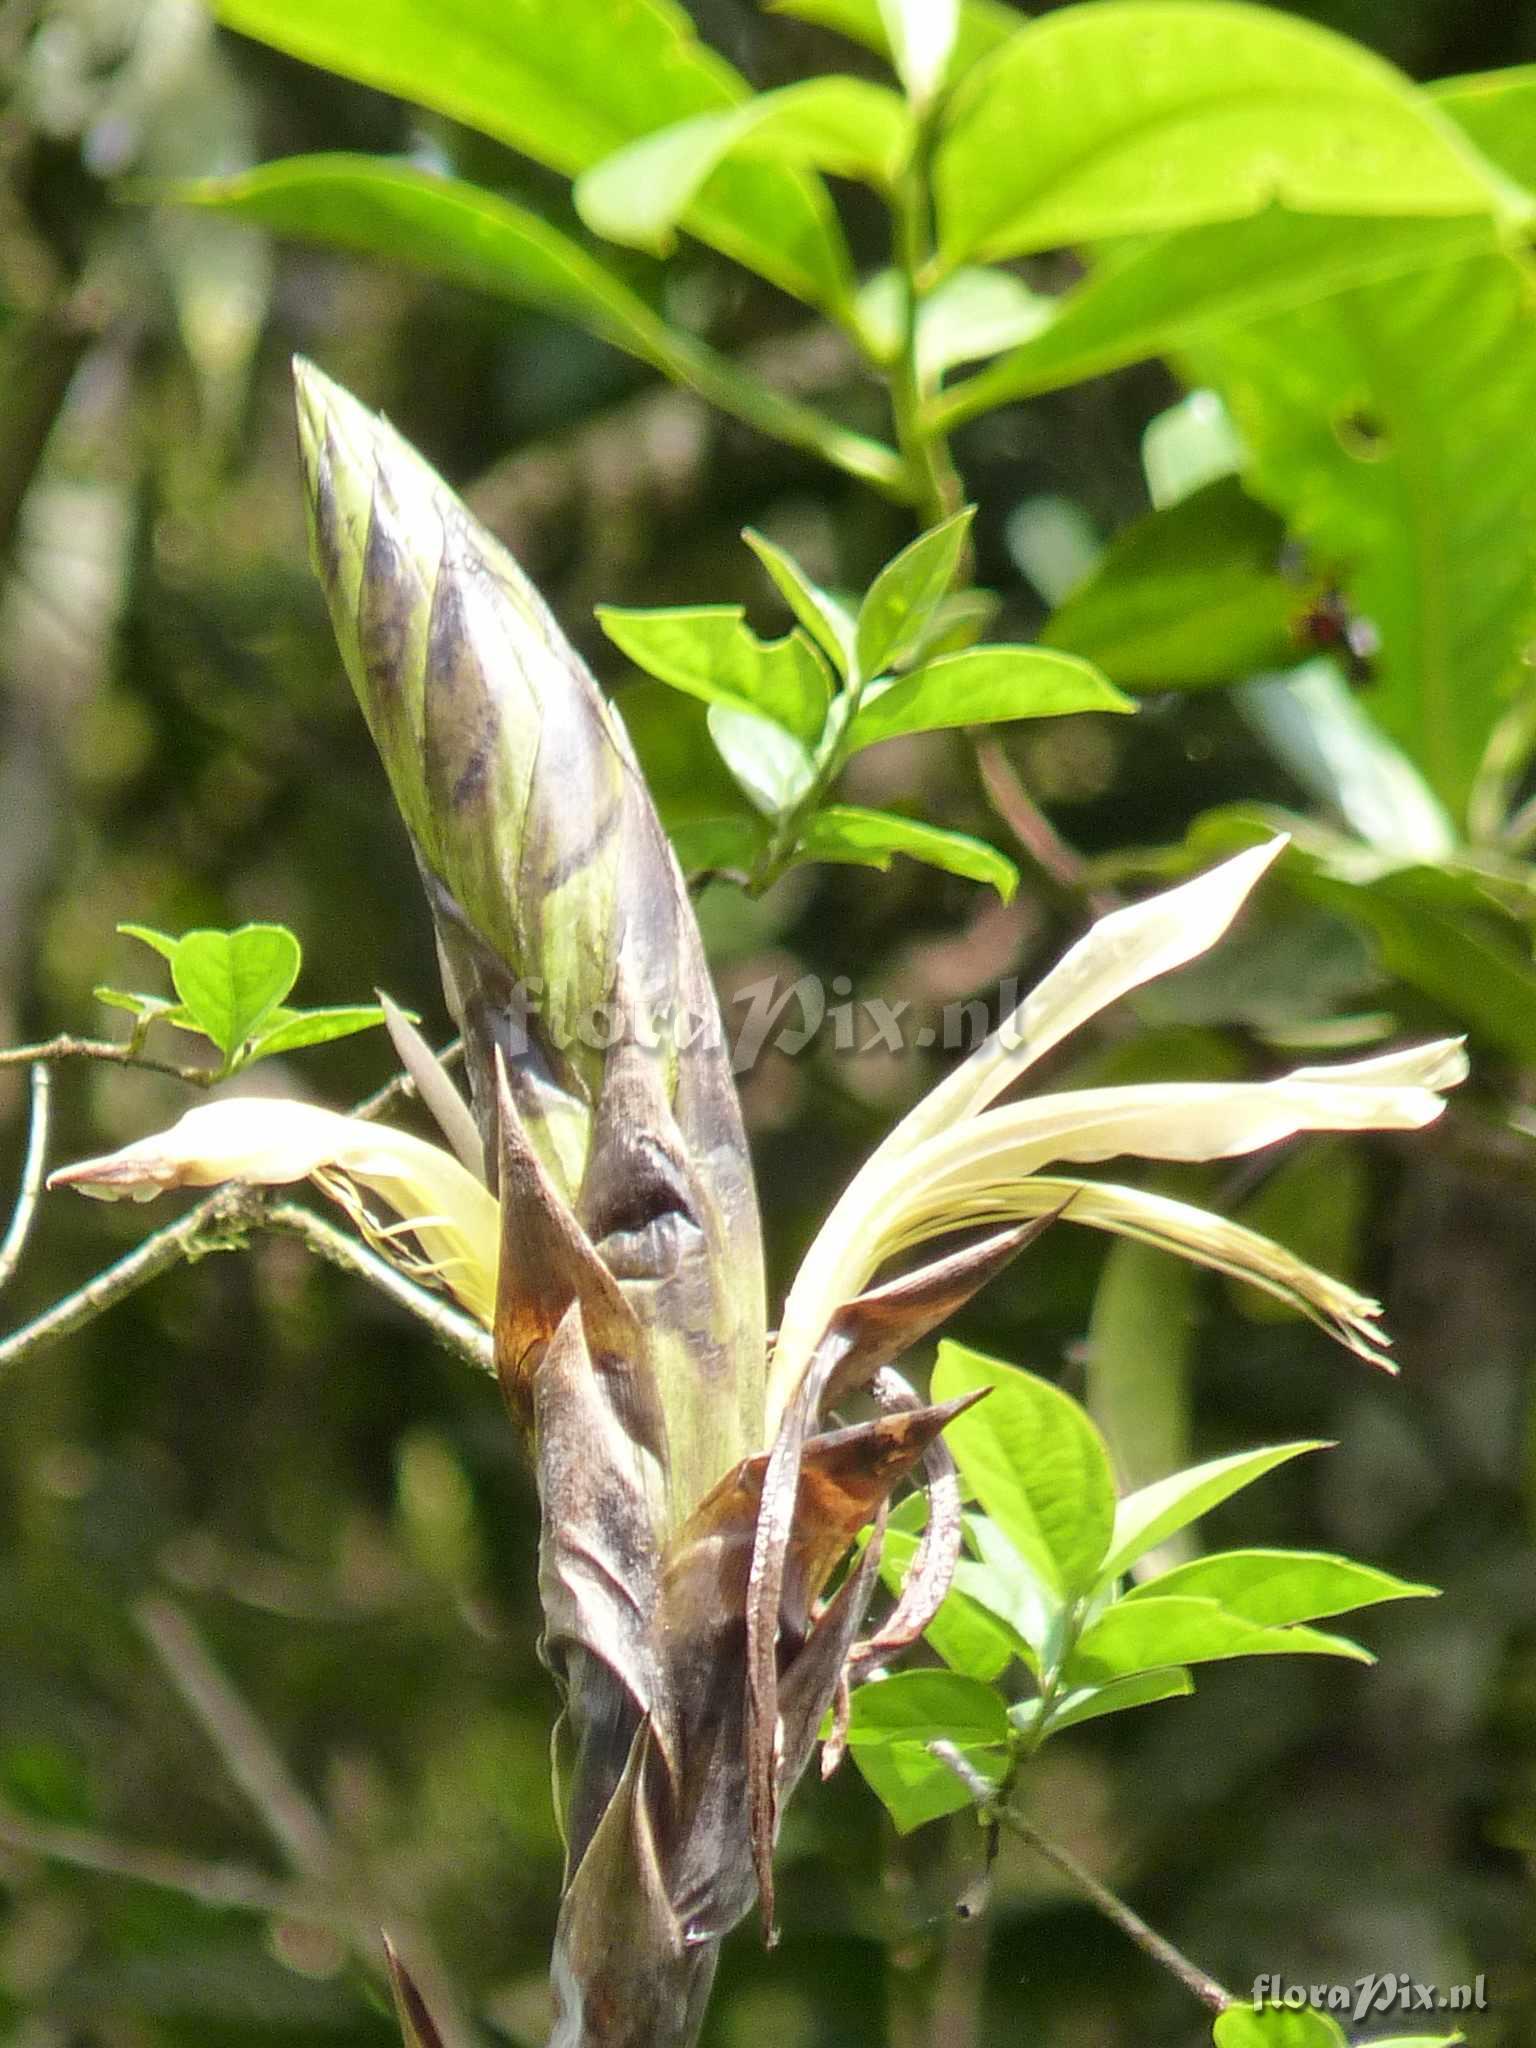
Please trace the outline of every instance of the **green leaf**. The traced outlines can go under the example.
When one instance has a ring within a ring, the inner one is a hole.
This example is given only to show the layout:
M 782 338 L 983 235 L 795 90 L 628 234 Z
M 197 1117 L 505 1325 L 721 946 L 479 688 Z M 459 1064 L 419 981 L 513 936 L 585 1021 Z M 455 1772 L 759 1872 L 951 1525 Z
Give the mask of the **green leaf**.
M 1437 1596 L 1437 1588 L 1405 1581 L 1382 1571 L 1333 1554 L 1252 1549 L 1216 1553 L 1179 1566 L 1135 1587 L 1123 1597 L 1128 1601 L 1174 1596 L 1214 1600 L 1230 1613 L 1262 1626 L 1279 1626 L 1326 1617 L 1391 1600 Z
M 1036 1675 L 1057 1658 L 1066 1603 L 1053 1559 L 1042 1550 L 1035 1563 L 1028 1560 L 988 1515 L 968 1511 L 965 1517 L 965 1538 L 977 1557 L 962 1556 L 957 1565 L 955 1584 L 982 1609 L 1004 1623 L 1022 1647 L 1019 1654 Z
M 879 9 L 893 65 L 914 104 L 927 107 L 944 84 L 955 48 L 959 25 L 959 0 L 879 0 Z
M 719 754 L 748 798 L 767 818 L 782 815 L 801 801 L 813 786 L 816 770 L 811 755 L 801 741 L 777 722 L 727 702 L 713 702 L 708 709 L 708 728 Z
M 607 340 L 666 371 L 689 338 L 673 335 L 646 302 L 586 249 L 526 209 L 475 185 L 374 156 L 329 153 L 280 160 L 243 175 L 186 182 L 165 189 L 168 199 L 261 224 L 274 232 L 411 264 L 458 284 L 575 319 Z
M 169 962 L 174 955 L 179 940 L 172 936 L 145 925 L 134 923 L 118 923 L 115 928 L 120 935 L 132 937 L 149 946 Z
M 893 54 L 880 0 L 766 0 L 766 12 L 791 16 L 835 30 L 889 60 Z M 960 76 L 1019 30 L 1022 18 L 1005 0 L 961 0 L 956 37 L 949 68 L 951 79 Z M 908 4 L 920 6 L 923 0 L 908 0 Z
M 1322 561 L 1347 565 L 1347 594 L 1381 634 L 1374 678 L 1361 701 L 1412 760 L 1453 817 L 1462 817 L 1491 731 L 1526 672 L 1525 655 L 1536 629 L 1536 471 L 1525 426 L 1536 409 L 1536 315 L 1523 263 L 1495 253 L 1352 291 L 1221 337 L 1193 352 L 1202 373 L 1222 390 L 1252 456 L 1247 481 Z
M 1134 711 L 1136 705 L 1114 688 L 1091 662 L 1063 653 L 1028 646 L 983 645 L 934 660 L 892 682 L 865 690 L 847 740 L 851 751 L 897 735 L 973 725 L 1094 711 Z
M 1046 1718 L 1046 1736 L 1056 1735 L 1068 1728 L 1110 1714 L 1191 1694 L 1195 1686 L 1189 1672 L 1180 1668 L 1150 1670 L 1111 1680 L 1104 1685 L 1083 1687 L 1058 1695 Z M 1040 1700 L 1024 1701 L 1010 1711 L 1010 1718 L 1021 1731 L 1031 1732 L 1039 1720 Z
M 1106 1448 L 1084 1411 L 1055 1385 L 946 1340 L 941 1346 L 933 1377 L 933 1399 L 944 1402 L 985 1387 L 989 1398 L 953 1420 L 945 1435 L 968 1487 L 1027 1563 L 1068 1599 L 1088 1590 L 1100 1571 L 1114 1526 L 1114 1487 Z
M 860 606 L 857 625 L 857 658 L 859 673 L 867 680 L 877 676 L 904 644 L 914 638 L 947 591 L 958 566 L 975 509 L 968 506 L 915 539 L 880 571 Z
M 744 879 L 750 875 L 767 849 L 769 836 L 766 820 L 755 812 L 749 816 L 682 820 L 667 828 L 683 874 L 691 876 L 715 872 Z
M 705 113 L 645 135 L 594 165 L 577 180 L 574 203 L 587 226 L 611 241 L 667 254 L 701 187 L 727 158 L 766 156 L 887 186 L 898 173 L 912 142 L 910 117 L 899 99 L 882 86 L 851 78 L 826 76 L 762 94 L 729 111 Z
M 683 8 L 672 0 L 635 0 L 618 10 L 607 0 L 565 0 L 555 9 L 542 0 L 325 0 L 216 0 L 215 13 L 224 24 L 309 62 L 460 120 L 571 177 L 655 128 L 738 105 L 749 96 L 744 79 L 698 39 Z M 850 261 L 829 197 L 817 181 L 778 163 L 744 162 L 721 165 L 691 207 L 684 223 L 693 234 L 814 304 L 841 305 L 849 290 Z
M 1189 1452 L 1189 1370 L 1195 1332 L 1197 1270 L 1187 1261 L 1135 1240 L 1119 1239 L 1110 1246 L 1095 1293 L 1087 1347 L 1087 1410 L 1106 1439 L 1121 1486 L 1137 1487 L 1180 1467 Z
M 1369 846 L 1392 856 L 1441 862 L 1456 853 L 1457 837 L 1452 821 L 1415 766 L 1366 711 L 1332 659 L 1324 655 L 1284 674 L 1258 677 L 1238 687 L 1236 706 L 1291 775 Z
M 855 621 L 844 606 L 813 582 L 787 552 L 750 527 L 743 529 L 743 539 L 756 555 L 794 615 L 828 658 L 838 676 L 847 677 L 855 661 Z
M 1331 1655 L 1368 1663 L 1375 1659 L 1353 1642 L 1304 1627 L 1267 1628 L 1224 1610 L 1216 1600 L 1188 1597 L 1150 1597 L 1113 1602 L 1080 1636 L 1066 1667 L 1069 1686 L 1176 1664 L 1229 1660 L 1236 1657 L 1298 1654 Z
M 177 943 L 170 964 L 175 989 L 197 1025 L 230 1061 L 293 987 L 301 964 L 299 940 L 283 925 L 250 924 L 233 931 L 202 929 L 185 934 Z
M 762 642 L 746 623 L 742 606 L 719 605 L 636 610 L 600 605 L 595 613 L 605 634 L 638 665 L 671 686 L 707 702 L 728 705 L 769 718 L 805 740 L 813 741 L 821 735 L 832 692 L 824 663 L 810 639 L 798 629 L 776 641 Z
M 1019 883 L 1017 866 L 989 844 L 968 835 L 937 828 L 891 813 L 844 805 L 831 805 L 816 812 L 803 826 L 796 850 L 797 859 L 841 862 L 888 869 L 893 856 L 902 854 L 940 869 L 992 886 L 1005 902 L 1011 899 Z
M 850 1754 L 902 1832 L 973 1804 L 960 1779 L 926 1747 L 935 1740 L 949 1741 L 981 1775 L 1000 1785 L 1006 1770 L 1010 1726 L 1002 1699 L 991 1687 L 958 1674 L 927 1671 L 903 1673 L 859 1687 L 853 1694 L 848 1738 Z
M 1441 113 L 1449 117 L 1485 157 L 1526 190 L 1536 189 L 1536 65 L 1527 64 L 1489 73 L 1437 81 L 1425 88 Z
M 1093 662 L 1131 689 L 1201 688 L 1237 681 L 1255 669 L 1295 659 L 1294 623 L 1303 606 L 1303 591 L 1277 571 L 1284 530 L 1272 511 L 1248 498 L 1235 478 L 1224 478 L 1163 510 L 1154 511 L 1118 533 L 1093 573 L 1046 622 L 1041 641 Z
M 1268 2006 L 1258 2010 L 1236 2003 L 1217 2015 L 1211 2032 L 1215 2048 L 1347 2048 L 1347 2038 L 1335 2021 L 1326 2014 L 1307 2008 L 1297 2010 Z
M 1299 212 L 1501 216 L 1516 222 L 1530 217 L 1531 203 L 1394 67 L 1345 37 L 1265 9 L 1211 0 L 1104 0 L 1055 12 L 1022 31 L 958 90 L 936 166 L 942 249 L 950 263 L 975 255 L 996 259 L 1040 249 L 1242 217 L 1278 201 Z
M 119 989 L 106 985 L 96 985 L 92 991 L 93 999 L 109 1007 L 125 1011 L 137 1017 L 152 1021 L 165 1018 L 167 1014 L 181 1007 L 168 999 Z
M 255 1039 L 248 1056 L 253 1060 L 339 1039 L 384 1024 L 384 1011 L 375 1005 L 314 1008 L 292 1012 L 269 1024 Z
M 920 302 L 917 325 L 917 357 L 920 377 L 936 384 L 949 369 L 1020 345 L 1051 324 L 1057 302 L 1033 290 L 1009 271 L 966 266 L 944 279 Z M 859 292 L 857 303 L 858 320 L 870 351 L 880 362 L 895 362 L 903 346 L 906 314 L 906 283 L 899 271 L 885 270 L 868 279 Z
M 953 1585 L 924 1633 L 924 1641 L 955 1671 L 984 1682 L 996 1680 L 1023 1651 L 1014 1631 L 958 1585 Z M 905 1529 L 888 1527 L 879 1564 L 882 1580 L 892 1595 L 898 1593 L 918 1548 L 917 1537 Z
M 1304 216 L 1275 207 L 1251 219 L 1200 227 L 1137 242 L 1096 266 L 1086 281 L 1057 300 L 1054 316 L 1035 336 L 935 402 L 934 420 L 947 427 L 1023 397 L 1071 385 L 1256 319 L 1265 318 L 1358 285 L 1424 271 L 1499 247 L 1495 231 L 1485 219 L 1362 220 Z
M 761 819 L 723 763 L 710 734 L 706 708 L 703 701 L 681 695 L 671 686 L 649 680 L 626 683 L 611 701 L 629 735 L 657 809 L 669 831 L 679 825 L 722 819 L 748 819 L 760 829 Z
M 1215 1506 L 1286 1462 L 1304 1453 L 1328 1447 L 1322 1440 L 1307 1440 L 1229 1455 L 1163 1478 L 1123 1498 L 1116 1509 L 1113 1541 L 1101 1567 L 1100 1584 L 1107 1584 L 1172 1533 L 1191 1524 Z

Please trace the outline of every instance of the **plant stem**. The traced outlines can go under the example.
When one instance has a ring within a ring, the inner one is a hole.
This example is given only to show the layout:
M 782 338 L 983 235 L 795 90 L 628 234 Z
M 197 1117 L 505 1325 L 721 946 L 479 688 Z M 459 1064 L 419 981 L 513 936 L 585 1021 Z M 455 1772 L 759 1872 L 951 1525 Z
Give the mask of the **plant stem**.
M 136 1067 L 170 1076 L 206 1089 L 224 1076 L 215 1068 L 185 1066 L 152 1058 L 141 1053 L 132 1039 L 122 1042 L 91 1039 L 62 1032 L 47 1041 L 0 1050 L 0 1068 L 40 1062 L 54 1062 L 70 1058 L 83 1058 Z
M 928 417 L 928 403 L 934 392 L 920 362 L 920 309 L 933 257 L 931 200 L 929 178 L 932 141 L 931 122 L 921 121 L 911 155 L 893 194 L 896 263 L 904 288 L 903 334 L 899 353 L 889 372 L 890 395 L 897 441 L 910 475 L 912 495 L 925 526 L 935 525 L 959 509 L 964 494 L 944 434 Z
M 37 1062 L 31 1069 L 31 1111 L 28 1143 L 17 1201 L 0 1250 L 0 1289 L 11 1279 L 22 1255 L 41 1195 L 48 1143 L 51 1073 L 47 1063 Z
M 999 1803 L 996 1788 L 974 1768 L 954 1744 L 940 1739 L 927 1745 L 931 1754 L 961 1780 L 984 1815 L 999 1822 L 1062 1875 L 1153 1962 L 1171 1974 L 1210 2011 L 1219 2013 L 1235 2002 L 1233 1994 L 1197 1966 L 1064 1849 L 1044 1835 L 1008 1803 Z

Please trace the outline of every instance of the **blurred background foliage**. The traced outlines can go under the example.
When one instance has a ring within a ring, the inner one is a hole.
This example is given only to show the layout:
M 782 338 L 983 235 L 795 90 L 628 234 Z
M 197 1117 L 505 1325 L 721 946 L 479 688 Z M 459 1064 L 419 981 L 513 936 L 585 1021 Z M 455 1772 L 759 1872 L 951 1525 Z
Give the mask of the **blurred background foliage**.
M 720 416 L 573 327 L 388 267 L 283 243 L 214 216 L 121 204 L 124 180 L 214 174 L 321 147 L 407 153 L 556 210 L 559 182 L 468 131 L 214 29 L 191 0 L 12 0 L 0 15 L 0 541 L 0 1043 L 105 1026 L 90 991 L 138 968 L 118 919 L 168 928 L 281 919 L 304 937 L 307 1002 L 361 1002 L 378 983 L 446 1034 L 418 882 L 306 563 L 286 366 L 299 349 L 391 416 L 515 549 L 606 683 L 645 692 L 592 623 L 592 605 L 743 601 L 765 631 L 785 625 L 738 533 L 757 526 L 830 586 L 858 589 L 912 531 L 901 508 Z M 0 2024 L 20 2048 L 246 2048 L 397 2041 L 385 1998 L 350 1946 L 357 1917 L 406 1916 L 489 2039 L 539 2043 L 560 1856 L 547 1789 L 552 1690 L 535 1657 L 534 1492 L 498 1399 L 391 1309 L 283 1241 L 172 1273 L 75 1338 L 0 1378 Z M 1477 1079 L 1442 1127 L 1414 1142 L 1318 1140 L 1272 1161 L 1167 1178 L 1383 1294 L 1405 1372 L 1380 1381 L 1269 1306 L 1136 1250 L 1057 1230 L 969 1313 L 958 1335 L 1086 1394 L 1136 1478 L 1263 1439 L 1338 1438 L 1216 1517 L 1211 1540 L 1333 1547 L 1446 1587 L 1445 1599 L 1365 1618 L 1379 1670 L 1228 1665 L 1197 1693 L 1056 1744 L 1028 1787 L 1031 1813 L 1221 1978 L 1337 1981 L 1391 1969 L 1446 1986 L 1485 1971 L 1495 2004 L 1471 2038 L 1513 2046 L 1535 2038 L 1536 1663 L 1534 1163 L 1520 1123 L 1536 1064 L 1527 880 L 1517 866 L 1452 852 L 1391 868 L 1362 912 L 1340 825 L 1371 838 L 1334 778 L 1316 836 L 1231 943 L 1055 1065 L 1073 1081 L 1250 1072 L 1285 1049 L 1397 1028 L 1471 1030 Z M 1302 697 L 1153 687 L 1164 652 L 1137 676 L 1081 576 L 1150 509 L 1142 432 L 1182 396 L 1172 368 L 1143 365 L 998 411 L 960 430 L 955 454 L 978 513 L 976 579 L 1001 597 L 1000 637 L 1031 638 L 1076 585 L 1076 642 L 1148 694 L 1141 714 L 1008 728 L 992 761 L 992 796 L 1016 779 L 1063 839 L 1042 868 L 1014 840 L 959 734 L 889 742 L 857 759 L 846 792 L 992 839 L 1024 862 L 1015 900 L 919 867 L 798 869 L 758 901 L 717 883 L 699 907 L 727 1004 L 771 975 L 847 977 L 852 995 L 910 1001 L 914 1023 L 1039 972 L 1146 849 L 1230 845 L 1263 804 L 1315 808 L 1319 773 L 1276 727 Z M 993 2039 L 1116 2048 L 1201 2039 L 1199 2014 L 1020 1848 L 1005 1845 L 984 1916 L 956 1918 L 982 1868 L 979 1831 L 957 1819 L 900 1842 L 853 1771 L 796 1799 L 781 1847 L 783 1947 L 769 1959 L 746 1928 L 729 1945 L 708 2037 L 714 2048 L 958 2048 Z M 1428 560 L 1350 544 L 1380 511 L 1330 498 L 1262 354 L 1327 359 L 1368 443 L 1371 388 L 1323 306 L 1192 352 L 1180 370 L 1222 388 L 1249 450 L 1254 498 L 1227 505 L 1219 531 L 1251 535 L 1262 584 L 1285 557 L 1276 507 L 1313 551 L 1280 623 L 1330 649 L 1348 635 L 1369 705 L 1373 635 L 1400 659 Z M 1524 359 L 1504 345 L 1431 360 L 1400 298 L 1368 330 L 1424 375 L 1446 450 L 1426 502 L 1464 536 L 1447 691 L 1463 705 L 1508 618 L 1481 610 L 1487 521 L 1536 517 Z M 838 1051 L 827 1033 L 795 1059 L 770 1049 L 743 1080 L 777 1286 L 864 1150 L 936 1072 L 936 1052 Z M 687 244 L 666 273 L 668 310 L 792 390 L 879 434 L 879 398 L 829 329 L 706 250 Z M 1425 79 L 1536 60 L 1536 5 L 1321 0 L 1290 10 L 1359 37 Z M 294 1863 L 176 1687 L 210 1653 L 252 1713 L 243 1768 L 259 1768 L 261 1729 L 323 1816 L 324 1840 Z M 178 1113 L 187 1091 L 161 1076 L 78 1063 L 57 1070 L 56 1158 L 122 1143 Z M 53 1197 L 8 1296 L 9 1328 L 141 1236 L 142 1217 Z M 824 30 L 762 15 L 748 0 L 697 0 L 699 28 L 760 86 L 870 64 Z M 246 1084 L 345 1104 L 387 1078 L 384 1040 L 369 1036 L 262 1066 Z M 0 1072 L 6 1186 L 25 1144 L 25 1074 Z M 838 187 L 860 263 L 884 260 L 875 205 Z M 1313 729 L 1346 731 L 1351 696 L 1330 669 Z M 39 1854 L 60 1829 L 119 1876 Z M 1068 275 L 1053 256 L 1022 267 L 1043 288 Z

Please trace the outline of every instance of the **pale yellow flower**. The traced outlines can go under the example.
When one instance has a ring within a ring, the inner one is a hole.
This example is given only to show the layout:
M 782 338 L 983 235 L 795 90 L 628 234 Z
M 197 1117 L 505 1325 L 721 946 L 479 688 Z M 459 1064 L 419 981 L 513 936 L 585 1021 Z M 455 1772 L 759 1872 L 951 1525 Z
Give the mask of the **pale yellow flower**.
M 830 1321 L 887 1259 L 946 1232 L 1040 1216 L 1064 1207 L 1067 1219 L 1155 1244 L 1258 1286 L 1304 1311 L 1361 1356 L 1385 1365 L 1379 1305 L 1241 1225 L 1144 1190 L 1040 1171 L 1056 1162 L 1091 1163 L 1126 1154 L 1161 1160 L 1209 1161 L 1254 1151 L 1305 1130 L 1417 1128 L 1442 1113 L 1442 1091 L 1464 1079 L 1468 1066 L 1459 1041 L 1440 1041 L 1343 1065 L 1304 1068 L 1264 1083 L 1154 1084 L 1084 1090 L 991 1106 L 1036 1062 L 1114 1000 L 1205 952 L 1222 936 L 1285 841 L 1275 838 L 1190 882 L 1100 920 L 985 1043 L 921 1101 L 876 1150 L 835 1206 L 800 1266 L 785 1306 L 769 1383 L 770 1418 L 777 1421 Z

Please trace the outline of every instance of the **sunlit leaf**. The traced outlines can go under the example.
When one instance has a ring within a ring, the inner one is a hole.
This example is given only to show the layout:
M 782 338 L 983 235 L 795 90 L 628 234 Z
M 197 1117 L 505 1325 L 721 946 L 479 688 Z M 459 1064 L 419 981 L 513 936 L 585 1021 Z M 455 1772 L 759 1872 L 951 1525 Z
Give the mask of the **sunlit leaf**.
M 930 1752 L 929 1743 L 949 1741 L 981 1776 L 1000 1784 L 1005 1770 L 1010 1729 L 1003 1701 L 994 1688 L 956 1673 L 906 1672 L 860 1687 L 853 1696 L 849 1735 L 850 1754 L 902 1832 L 974 1803 L 960 1778 Z
M 1011 899 L 1019 881 L 1016 865 L 987 843 L 964 834 L 935 827 L 892 813 L 839 804 L 817 811 L 803 826 L 797 846 L 798 857 L 871 866 L 885 870 L 898 853 L 994 888 L 1005 901 Z
M 340 1039 L 384 1024 L 384 1011 L 375 1005 L 318 1008 L 297 1011 L 270 1024 L 257 1035 L 251 1049 L 251 1058 L 262 1058 Z
M 1336 1656 L 1368 1663 L 1374 1660 L 1354 1642 L 1303 1627 L 1268 1628 L 1224 1610 L 1217 1601 L 1187 1597 L 1150 1597 L 1114 1603 L 1081 1634 L 1067 1667 L 1069 1685 L 1176 1664 L 1229 1660 L 1235 1657 L 1303 1654 Z
M 924 1633 L 924 1639 L 953 1671 L 986 1682 L 996 1680 L 1021 1651 L 1013 1630 L 958 1585 L 953 1586 Z M 917 1550 L 917 1538 L 907 1530 L 888 1528 L 882 1549 L 880 1571 L 888 1590 L 898 1592 Z
M 1399 1579 L 1388 1573 L 1332 1554 L 1281 1550 L 1235 1550 L 1194 1559 L 1139 1585 L 1124 1597 L 1128 1600 L 1185 1596 L 1215 1600 L 1230 1613 L 1263 1626 L 1280 1626 L 1341 1614 L 1357 1608 L 1397 1599 L 1434 1597 L 1437 1589 Z
M 1166 0 L 1062 8 L 1025 29 L 960 87 L 937 165 L 942 245 L 950 260 L 1009 257 L 1025 251 L 1241 217 L 1278 202 L 1301 212 L 1530 216 L 1530 199 L 1479 155 L 1403 74 L 1358 44 L 1324 29 L 1259 7 Z
M 855 658 L 855 621 L 843 605 L 813 582 L 787 552 L 750 527 L 743 530 L 743 539 L 756 555 L 796 618 L 828 657 L 839 676 L 849 675 Z
M 969 506 L 925 532 L 883 567 L 860 605 L 857 627 L 857 655 L 860 674 L 866 678 L 877 676 L 904 643 L 910 640 L 950 587 L 964 547 L 975 508 Z
M 233 931 L 193 930 L 179 940 L 170 959 L 172 979 L 183 1004 L 204 1032 L 229 1060 L 288 994 L 298 976 L 302 956 L 297 938 L 284 926 L 252 923 Z
M 799 630 L 767 643 L 750 630 L 741 606 L 715 605 L 652 609 L 597 608 L 597 618 L 607 636 L 637 664 L 659 679 L 700 699 L 763 715 L 808 741 L 821 734 L 830 698 L 830 685 L 825 666 L 811 641 Z
M 1081 1407 L 1053 1384 L 947 1341 L 942 1345 L 933 1377 L 934 1399 L 946 1400 L 986 1387 L 989 1397 L 951 1422 L 945 1436 L 969 1488 L 1026 1561 L 1067 1597 L 1086 1591 L 1099 1573 L 1114 1527 L 1114 1489 L 1106 1447 Z
M 1101 1582 L 1111 1581 L 1170 1534 L 1197 1520 L 1212 1508 L 1282 1464 L 1302 1454 L 1329 1446 L 1321 1440 L 1310 1440 L 1229 1455 L 1163 1478 L 1130 1494 L 1117 1504 L 1113 1541 L 1102 1565 Z
M 696 36 L 689 18 L 675 0 L 637 0 L 617 12 L 607 0 L 565 0 L 555 9 L 538 0 L 330 0 L 319 8 L 304 0 L 220 0 L 214 11 L 225 24 L 319 66 L 448 115 L 572 176 L 656 127 L 733 107 L 749 97 L 745 81 Z M 817 182 L 780 163 L 745 162 L 722 165 L 688 210 L 688 230 L 802 298 L 839 304 L 848 290 L 848 256 L 829 198 Z
M 1109 1681 L 1101 1685 L 1083 1687 L 1057 1694 L 1044 1721 L 1049 1736 L 1085 1722 L 1129 1709 L 1191 1694 L 1195 1686 L 1189 1672 L 1179 1668 L 1149 1670 Z M 1040 1722 L 1040 1700 L 1022 1702 L 1009 1711 L 1011 1720 L 1023 1731 L 1033 1731 Z
M 849 744 L 854 750 L 900 734 L 1093 711 L 1131 711 L 1135 704 L 1112 686 L 1093 663 L 1071 654 L 1027 646 L 976 646 L 939 658 L 864 695 L 850 731 Z
M 802 742 L 777 722 L 728 702 L 711 703 L 708 714 L 709 731 L 720 754 L 744 793 L 766 817 L 776 817 L 793 808 L 810 790 L 816 773 L 812 757 Z

